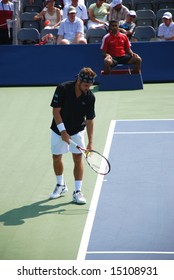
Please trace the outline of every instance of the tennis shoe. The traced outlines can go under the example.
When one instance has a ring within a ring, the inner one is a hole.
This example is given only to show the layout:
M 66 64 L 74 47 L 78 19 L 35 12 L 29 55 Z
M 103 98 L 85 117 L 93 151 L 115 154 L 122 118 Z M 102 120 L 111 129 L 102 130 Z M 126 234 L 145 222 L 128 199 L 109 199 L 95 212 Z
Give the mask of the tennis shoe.
M 79 204 L 86 204 L 86 200 L 81 192 L 82 191 L 77 191 L 75 192 L 74 190 L 73 195 L 73 202 Z
M 66 185 L 61 185 L 57 184 L 53 192 L 52 194 L 51 192 L 50 199 L 54 199 L 58 198 L 64 194 L 68 191 L 68 189 Z

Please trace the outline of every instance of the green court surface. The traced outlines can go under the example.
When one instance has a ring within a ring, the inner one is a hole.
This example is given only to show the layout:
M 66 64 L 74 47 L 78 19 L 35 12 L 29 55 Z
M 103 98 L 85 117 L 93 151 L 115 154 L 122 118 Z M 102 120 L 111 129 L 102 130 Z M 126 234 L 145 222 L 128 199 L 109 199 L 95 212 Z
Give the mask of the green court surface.
M 62 197 L 56 200 L 49 200 L 49 195 L 52 191 L 55 185 L 55 179 L 52 167 L 52 161 L 50 151 L 50 126 L 52 115 L 50 104 L 55 87 L 22 87 L 18 88 L 0 88 L 0 156 L 1 156 L 0 167 L 0 260 L 14 260 L 18 259 L 23 260 L 76 260 L 83 231 L 88 213 L 91 199 L 95 185 L 97 176 L 84 162 L 85 168 L 83 191 L 87 200 L 87 204 L 82 206 L 76 205 L 71 202 L 73 187 L 72 163 L 71 154 L 64 155 L 65 171 L 65 177 L 69 190 L 65 197 Z M 96 98 L 96 112 L 94 142 L 94 148 L 102 153 L 104 148 L 109 126 L 112 119 L 174 119 L 174 84 L 145 84 L 143 90 L 131 91 L 123 91 L 101 92 L 97 91 L 97 85 L 93 88 Z

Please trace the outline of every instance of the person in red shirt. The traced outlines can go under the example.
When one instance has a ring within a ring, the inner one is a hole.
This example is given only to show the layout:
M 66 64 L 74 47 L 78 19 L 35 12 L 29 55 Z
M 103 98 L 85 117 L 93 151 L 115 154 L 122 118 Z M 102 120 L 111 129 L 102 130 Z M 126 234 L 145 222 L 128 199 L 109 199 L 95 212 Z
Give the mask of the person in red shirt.
M 12 44 L 13 40 L 12 23 L 14 9 L 14 5 L 11 1 L 7 0 L 4 0 L 0 1 L 0 45 Z
M 134 64 L 134 66 L 133 73 L 137 74 L 140 72 L 142 60 L 140 56 L 132 51 L 130 42 L 127 36 L 126 35 L 119 32 L 119 22 L 115 20 L 111 20 L 109 23 L 109 28 L 110 32 L 103 37 L 101 47 L 102 52 L 104 56 L 104 73 L 109 75 L 111 67 L 115 66 L 118 64 Z

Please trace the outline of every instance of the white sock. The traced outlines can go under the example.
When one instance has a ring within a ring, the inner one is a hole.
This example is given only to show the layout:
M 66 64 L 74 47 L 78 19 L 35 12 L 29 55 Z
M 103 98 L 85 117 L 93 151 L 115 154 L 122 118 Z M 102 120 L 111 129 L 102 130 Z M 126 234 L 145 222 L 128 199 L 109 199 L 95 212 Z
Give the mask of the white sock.
M 64 176 L 62 175 L 58 175 L 57 177 L 56 175 L 57 184 L 62 185 L 64 185 Z
M 81 191 L 82 184 L 82 180 L 75 180 L 75 192 L 80 191 Z

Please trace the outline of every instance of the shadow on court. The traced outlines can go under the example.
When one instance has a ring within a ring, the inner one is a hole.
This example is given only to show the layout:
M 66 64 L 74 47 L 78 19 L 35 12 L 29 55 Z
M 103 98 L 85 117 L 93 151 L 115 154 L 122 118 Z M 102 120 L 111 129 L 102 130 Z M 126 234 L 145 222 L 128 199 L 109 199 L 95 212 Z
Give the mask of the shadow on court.
M 24 224 L 26 219 L 36 218 L 37 217 L 48 214 L 54 214 L 73 215 L 80 215 L 88 213 L 88 209 L 68 209 L 68 210 L 63 208 L 62 210 L 62 207 L 70 205 L 74 205 L 76 206 L 73 202 L 61 203 L 55 205 L 45 204 L 51 201 L 50 199 L 46 199 L 44 200 L 38 201 L 29 205 L 24 206 L 10 210 L 1 215 L 0 216 L 0 222 L 2 222 L 4 226 L 13 226 L 20 225 Z

